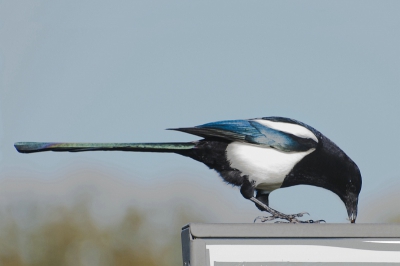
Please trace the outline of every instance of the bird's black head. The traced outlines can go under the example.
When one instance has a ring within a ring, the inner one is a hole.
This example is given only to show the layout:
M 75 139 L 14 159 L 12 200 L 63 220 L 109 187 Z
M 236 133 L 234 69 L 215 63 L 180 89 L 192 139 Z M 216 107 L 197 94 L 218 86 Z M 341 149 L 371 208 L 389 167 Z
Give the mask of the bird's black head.
M 341 181 L 333 185 L 335 192 L 341 199 L 344 203 L 346 207 L 349 219 L 354 224 L 357 217 L 358 203 L 358 199 L 362 184 L 361 174 L 356 164 L 348 157 L 348 162 L 345 163 L 345 169 L 342 170 L 342 176 L 338 178 Z
M 361 174 L 359 169 L 355 163 L 337 146 L 334 143 L 317 131 L 314 131 L 317 133 L 319 142 L 316 150 L 305 157 L 295 166 L 283 182 L 282 187 L 285 187 L 302 184 L 306 184 L 321 187 L 329 190 L 337 194 L 344 203 L 346 207 L 349 219 L 354 224 L 357 216 L 358 197 L 361 190 L 362 182 Z

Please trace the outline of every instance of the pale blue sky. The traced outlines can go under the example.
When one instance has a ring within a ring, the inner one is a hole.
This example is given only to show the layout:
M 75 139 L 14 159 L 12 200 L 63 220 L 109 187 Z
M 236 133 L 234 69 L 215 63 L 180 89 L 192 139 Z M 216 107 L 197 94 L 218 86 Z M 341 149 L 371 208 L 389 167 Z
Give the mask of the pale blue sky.
M 35 179 L 53 181 L 56 172 L 75 168 L 85 162 L 130 174 L 133 182 L 144 184 L 191 171 L 203 183 L 235 200 L 228 208 L 233 212 L 236 205 L 244 201 L 236 190 L 222 184 L 218 176 L 203 165 L 178 155 L 106 152 L 72 154 L 46 153 L 27 155 L 17 154 L 12 143 L 19 141 L 130 142 L 188 141 L 198 139 L 194 136 L 163 130 L 170 127 L 191 126 L 219 120 L 273 116 L 286 116 L 300 120 L 316 128 L 341 147 L 360 167 L 363 177 L 360 207 L 367 208 L 368 198 L 377 194 L 382 186 L 389 187 L 398 182 L 400 121 L 398 117 L 400 112 L 400 2 L 396 1 L 91 1 L 18 1 L 0 1 L 0 175 L 4 178 L 14 171 L 26 171 Z M 308 187 L 297 187 L 274 192 L 271 197 L 271 206 L 286 212 L 309 211 L 314 219 L 325 219 L 331 222 L 346 222 L 345 206 L 330 192 Z

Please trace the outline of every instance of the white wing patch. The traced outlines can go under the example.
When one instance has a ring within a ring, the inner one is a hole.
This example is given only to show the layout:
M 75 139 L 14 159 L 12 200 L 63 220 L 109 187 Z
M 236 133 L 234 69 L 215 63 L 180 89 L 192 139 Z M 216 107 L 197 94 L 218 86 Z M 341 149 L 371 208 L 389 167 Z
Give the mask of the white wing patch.
M 227 146 L 226 153 L 227 158 L 232 168 L 238 169 L 243 175 L 247 175 L 250 181 L 255 181 L 256 188 L 268 191 L 271 191 L 280 187 L 285 177 L 300 160 L 315 150 L 314 148 L 303 152 L 284 152 L 268 147 L 262 147 L 250 144 L 237 142 L 232 142 Z
M 254 121 L 258 122 L 258 123 L 270 128 L 295 135 L 299 137 L 306 138 L 310 138 L 314 140 L 318 143 L 318 140 L 316 136 L 308 129 L 302 126 L 296 124 L 281 122 L 275 122 L 268 120 L 260 119 L 256 119 L 252 121 Z

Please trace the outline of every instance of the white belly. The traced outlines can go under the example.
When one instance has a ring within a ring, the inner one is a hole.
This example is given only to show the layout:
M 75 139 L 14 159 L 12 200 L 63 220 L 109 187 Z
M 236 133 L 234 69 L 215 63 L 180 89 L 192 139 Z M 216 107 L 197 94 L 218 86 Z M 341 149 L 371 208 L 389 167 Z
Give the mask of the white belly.
M 271 148 L 236 142 L 233 142 L 227 146 L 226 152 L 227 158 L 230 163 L 231 167 L 237 169 L 242 172 L 242 176 L 247 175 L 250 181 L 254 181 L 257 189 L 263 189 L 261 190 L 271 191 L 280 187 L 285 177 L 300 160 L 315 150 L 314 148 L 303 152 L 284 152 Z

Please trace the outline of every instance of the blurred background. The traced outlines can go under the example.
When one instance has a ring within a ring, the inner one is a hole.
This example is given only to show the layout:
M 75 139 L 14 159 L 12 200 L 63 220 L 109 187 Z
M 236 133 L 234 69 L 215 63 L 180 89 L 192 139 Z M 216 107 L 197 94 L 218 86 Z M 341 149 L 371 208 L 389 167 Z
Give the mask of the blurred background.
M 198 137 L 163 129 L 196 125 L 221 120 L 276 116 L 295 118 L 316 128 L 341 147 L 360 167 L 363 177 L 363 186 L 360 197 L 358 223 L 399 222 L 400 176 L 398 171 L 400 143 L 399 101 L 400 97 L 400 2 L 395 1 L 147 1 L 94 1 L 0 0 L 0 265 L 181 265 L 180 229 L 188 222 L 234 223 L 239 222 L 251 223 L 260 213 L 252 203 L 244 200 L 237 189 L 223 183 L 216 173 L 196 161 L 173 154 L 110 152 L 18 154 L 12 144 L 19 141 L 105 142 L 154 142 L 193 141 Z M 329 191 L 309 186 L 298 186 L 275 191 L 270 198 L 270 206 L 286 213 L 311 212 L 310 219 L 323 219 L 331 223 L 348 223 L 345 207 L 338 197 Z

